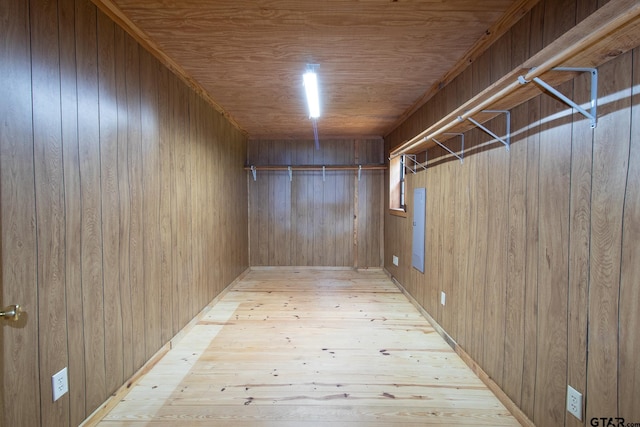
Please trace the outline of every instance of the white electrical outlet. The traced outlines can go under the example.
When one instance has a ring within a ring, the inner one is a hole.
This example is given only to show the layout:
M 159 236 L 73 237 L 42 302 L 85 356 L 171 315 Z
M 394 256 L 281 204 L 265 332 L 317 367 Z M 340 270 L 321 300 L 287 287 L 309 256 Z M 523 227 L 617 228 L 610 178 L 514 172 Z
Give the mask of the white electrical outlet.
M 573 415 L 579 420 L 582 420 L 582 394 L 569 385 L 567 387 L 567 411 Z
M 393 258 L 393 263 L 396 267 L 397 266 L 399 265 L 399 261 L 398 257 L 394 255 Z
M 68 392 L 68 387 L 67 368 L 65 367 L 60 371 L 52 376 L 53 401 L 55 402 L 57 400 L 62 396 Z
M 446 302 L 446 296 L 445 292 L 441 291 L 440 303 L 444 306 Z

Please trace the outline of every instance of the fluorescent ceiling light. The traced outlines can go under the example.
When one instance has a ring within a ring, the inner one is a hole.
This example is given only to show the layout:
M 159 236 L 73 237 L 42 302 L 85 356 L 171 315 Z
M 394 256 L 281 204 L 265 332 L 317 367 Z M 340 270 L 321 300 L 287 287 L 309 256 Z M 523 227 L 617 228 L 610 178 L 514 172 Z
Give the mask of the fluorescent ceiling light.
M 315 72 L 311 71 L 307 71 L 303 76 L 303 81 L 306 93 L 306 95 L 309 111 L 309 117 L 315 119 L 320 116 L 319 99 L 318 91 L 317 76 Z

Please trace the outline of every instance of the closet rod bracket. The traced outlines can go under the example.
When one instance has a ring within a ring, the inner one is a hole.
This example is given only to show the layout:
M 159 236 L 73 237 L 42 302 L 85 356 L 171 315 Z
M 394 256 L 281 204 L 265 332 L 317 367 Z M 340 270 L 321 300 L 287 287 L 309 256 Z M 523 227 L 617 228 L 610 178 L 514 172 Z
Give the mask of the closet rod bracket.
M 461 138 L 461 151 L 459 156 L 456 152 L 455 152 L 434 138 L 431 139 L 438 145 L 444 149 L 458 159 L 462 165 L 464 162 L 464 143 L 465 137 L 463 133 L 445 133 L 442 135 L 453 135 L 460 136 Z
M 510 151 L 511 134 L 511 128 L 510 111 L 506 110 L 483 110 L 482 113 L 504 113 L 506 117 L 506 136 L 503 138 L 499 136 L 477 121 L 470 117 L 467 119 L 476 126 L 495 139 L 499 141 L 504 144 L 507 151 Z
M 417 161 L 417 156 L 414 154 L 406 154 L 402 155 L 402 167 L 406 167 L 414 174 L 416 174 L 418 170 L 418 166 L 419 167 L 423 168 L 426 172 L 427 168 L 426 166 L 427 162 L 421 163 Z M 405 159 L 410 159 L 413 164 L 413 166 L 408 164 Z M 425 157 L 427 153 L 425 151 Z
M 254 183 L 257 179 L 257 171 L 255 166 L 253 164 L 251 167 L 251 172 L 253 177 Z
M 591 77 L 591 88 L 590 111 L 587 110 L 538 77 L 533 78 L 534 82 L 548 91 L 568 105 L 575 109 L 590 120 L 590 125 L 593 130 L 597 125 L 597 109 L 598 73 L 596 68 L 568 67 L 558 67 L 551 69 L 554 71 L 579 72 L 587 72 Z

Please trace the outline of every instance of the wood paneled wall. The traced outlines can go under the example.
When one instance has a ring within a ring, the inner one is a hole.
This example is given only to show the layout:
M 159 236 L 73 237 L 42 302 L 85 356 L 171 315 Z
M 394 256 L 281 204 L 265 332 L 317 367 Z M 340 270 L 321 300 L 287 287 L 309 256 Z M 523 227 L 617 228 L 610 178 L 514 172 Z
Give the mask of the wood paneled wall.
M 249 208 L 250 262 L 252 266 L 309 266 L 382 267 L 383 171 L 370 170 L 361 172 L 360 182 L 356 171 L 326 171 L 324 182 L 321 171 L 294 171 L 291 182 L 287 171 L 258 171 L 256 182 L 250 177 L 248 182 Z M 316 150 L 313 141 L 276 140 L 272 141 L 250 141 L 248 149 L 248 165 L 312 165 L 383 164 L 383 140 L 320 140 L 320 149 Z
M 21 303 L 27 312 L 22 327 L 2 327 L 2 367 L 4 389 L 0 425 L 77 426 L 224 288 L 248 267 L 247 176 L 243 169 L 247 138 L 111 21 L 88 0 L 30 1 L 0 0 L 0 174 L 2 253 L 2 305 Z M 52 404 L 51 376 L 68 365 L 70 393 Z
M 640 421 L 639 393 L 640 311 L 639 269 L 640 189 L 638 98 L 640 69 L 640 48 L 614 59 L 600 68 L 598 127 L 592 131 L 588 121 L 554 98 L 544 95 L 512 110 L 512 144 L 510 152 L 478 130 L 468 132 L 463 166 L 440 150 L 429 152 L 430 169 L 407 177 L 408 196 L 416 186 L 427 188 L 426 271 L 424 275 L 411 268 L 411 222 L 404 218 L 385 215 L 385 266 L 523 411 L 538 426 L 587 426 L 592 417 L 624 417 L 628 423 Z M 541 2 L 486 53 L 385 140 L 387 149 L 395 147 L 515 67 L 601 6 L 596 0 L 549 0 Z M 565 411 L 567 383 L 582 393 L 587 406 L 581 423 Z M 589 78 L 581 76 L 558 89 L 582 103 L 589 100 Z M 489 126 L 503 134 L 504 119 L 495 119 Z M 439 305 L 440 291 L 446 292 L 446 306 Z M 398 254 L 401 266 L 395 268 L 390 259 Z

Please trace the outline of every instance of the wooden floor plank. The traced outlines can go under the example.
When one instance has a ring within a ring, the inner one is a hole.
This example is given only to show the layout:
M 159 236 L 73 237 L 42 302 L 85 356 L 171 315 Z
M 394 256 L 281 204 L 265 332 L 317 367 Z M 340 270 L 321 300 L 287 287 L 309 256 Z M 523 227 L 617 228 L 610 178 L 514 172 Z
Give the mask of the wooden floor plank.
M 277 426 L 331 426 L 484 425 L 519 425 L 500 402 L 472 372 L 381 270 L 365 272 L 315 269 L 265 269 L 251 272 L 231 289 L 165 357 L 143 378 L 101 422 L 100 426 L 172 425 Z

